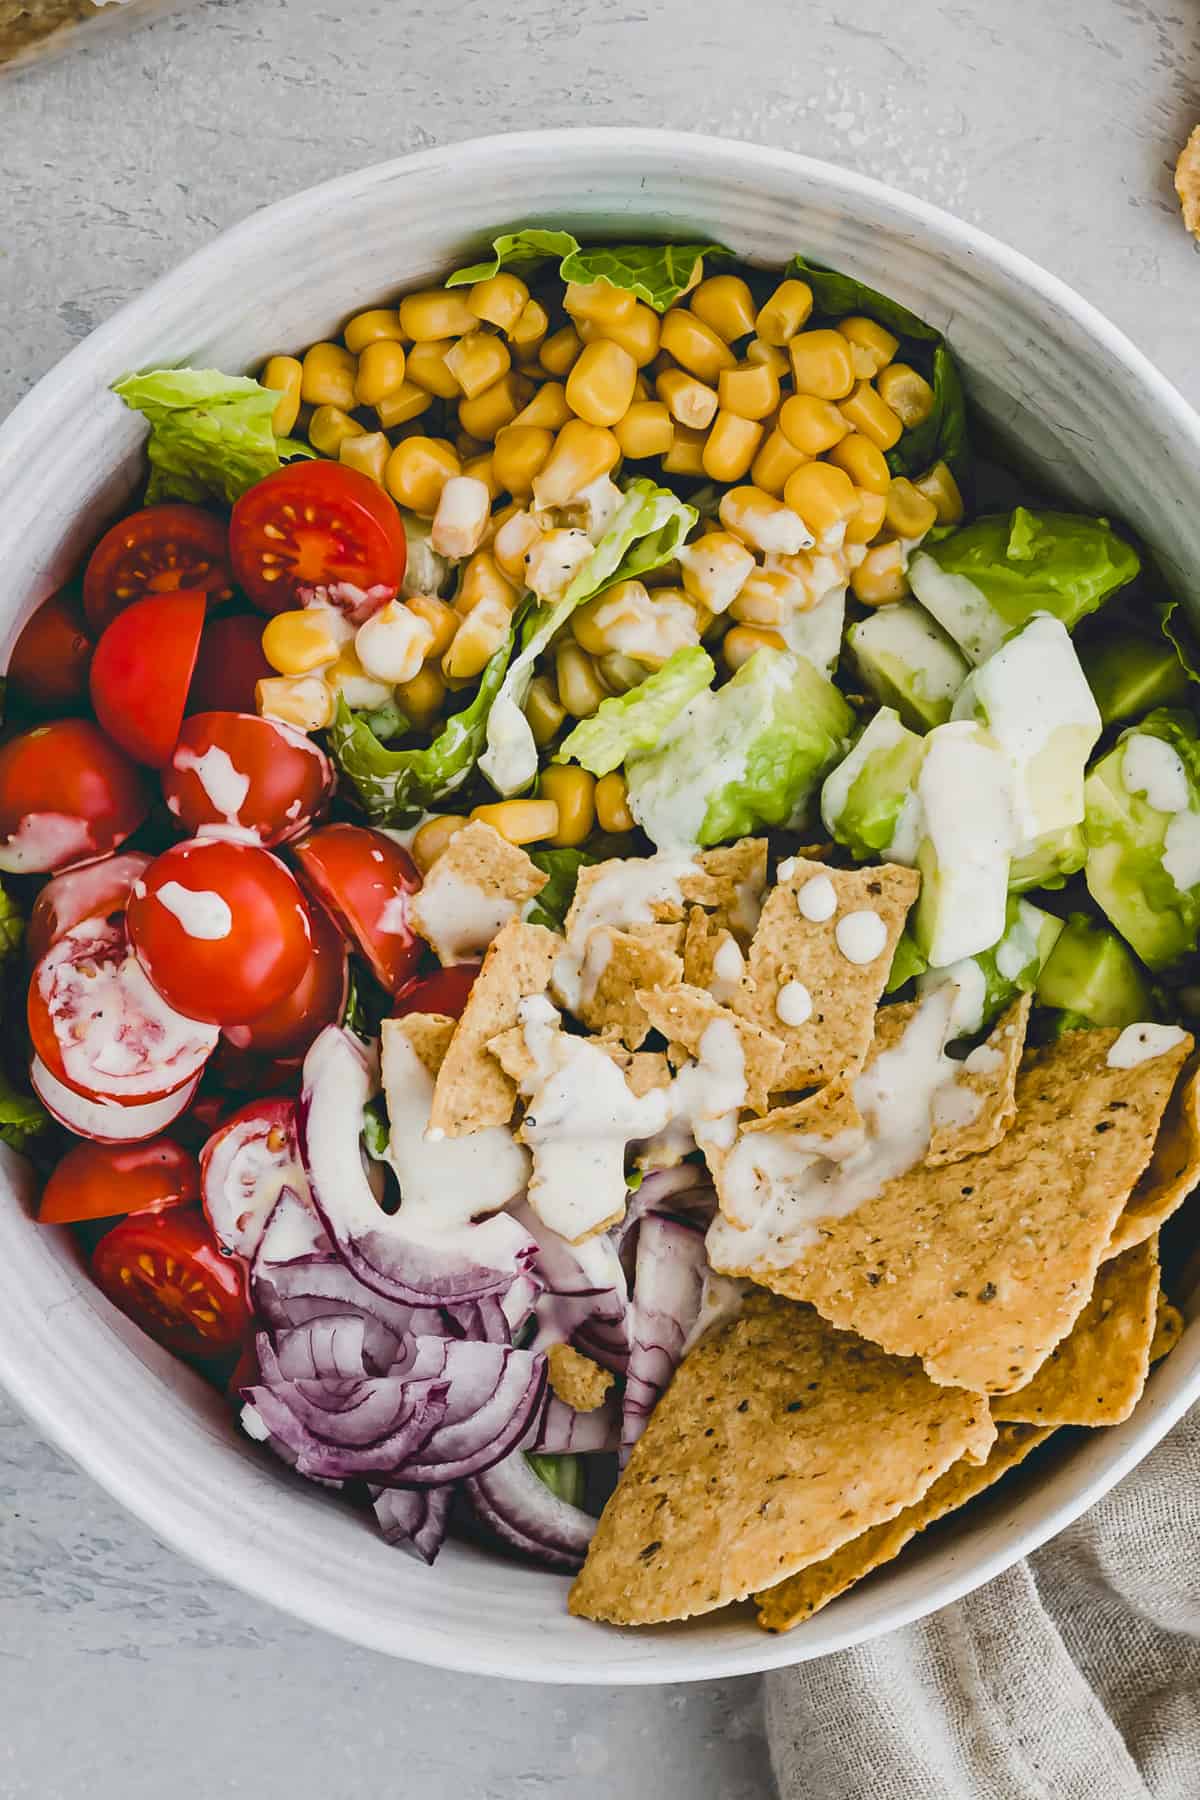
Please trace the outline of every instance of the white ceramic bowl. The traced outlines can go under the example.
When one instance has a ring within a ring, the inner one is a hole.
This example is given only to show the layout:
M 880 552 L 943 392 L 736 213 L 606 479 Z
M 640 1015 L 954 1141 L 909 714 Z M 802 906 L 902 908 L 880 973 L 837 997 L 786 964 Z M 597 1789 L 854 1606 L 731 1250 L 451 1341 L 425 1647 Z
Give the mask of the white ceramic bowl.
M 67 573 L 99 521 L 130 496 L 140 475 L 141 424 L 106 391 L 126 371 L 178 361 L 240 370 L 329 334 L 348 313 L 454 267 L 504 226 L 554 221 L 588 237 L 719 239 L 753 261 L 780 266 L 797 250 L 861 276 L 950 332 L 977 406 L 1023 444 L 1026 455 L 1087 506 L 1108 507 L 1144 534 L 1181 590 L 1200 600 L 1200 420 L 1135 348 L 1079 297 L 1023 258 L 940 211 L 825 163 L 738 143 L 634 130 L 580 130 L 501 137 L 435 150 L 331 182 L 262 212 L 224 235 L 119 313 L 42 381 L 0 430 L 0 566 L 5 574 L 0 653 L 7 652 L 23 618 Z M 947 1604 L 1052 1536 L 1131 1469 L 1200 1393 L 1200 1322 L 1191 1325 L 1125 1425 L 1082 1438 L 911 1549 L 898 1562 L 784 1638 L 759 1633 L 747 1610 L 640 1632 L 597 1627 L 567 1617 L 564 1580 L 452 1543 L 431 1571 L 384 1545 L 359 1518 L 270 1462 L 234 1429 L 217 1395 L 129 1326 L 91 1287 L 65 1234 L 36 1228 L 21 1201 L 25 1170 L 9 1157 L 0 1205 L 0 1378 L 41 1429 L 165 1540 L 211 1570 L 310 1622 L 381 1651 L 455 1669 L 556 1682 L 655 1682 L 734 1674 L 790 1664 L 866 1639 Z

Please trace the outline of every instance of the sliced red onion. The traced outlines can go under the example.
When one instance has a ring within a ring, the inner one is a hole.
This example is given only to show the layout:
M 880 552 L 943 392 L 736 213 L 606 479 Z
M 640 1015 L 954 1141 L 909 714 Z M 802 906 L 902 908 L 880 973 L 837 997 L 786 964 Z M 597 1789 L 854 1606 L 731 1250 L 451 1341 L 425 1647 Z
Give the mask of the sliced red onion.
M 249 1258 L 254 1256 L 266 1224 L 284 1187 L 303 1198 L 307 1196 L 307 1182 L 300 1164 L 296 1138 L 294 1101 L 283 1096 L 255 1100 L 235 1113 L 207 1140 L 200 1154 L 202 1202 L 211 1227 L 223 1251 Z
M 556 1496 L 535 1474 L 522 1451 L 516 1451 L 486 1471 L 466 1481 L 464 1491 L 479 1521 L 510 1550 L 546 1568 L 572 1573 L 581 1568 L 598 1521 L 589 1514 Z
M 618 1403 L 611 1394 L 601 1406 L 589 1412 L 578 1412 L 550 1393 L 532 1438 L 525 1448 L 533 1451 L 557 1454 L 615 1452 L 620 1445 L 621 1411 Z
M 652 1213 L 701 1217 L 706 1225 L 716 1212 L 716 1194 L 706 1170 L 694 1164 L 683 1163 L 668 1169 L 654 1172 L 646 1176 L 635 1192 L 629 1195 L 625 1215 L 611 1232 L 631 1280 L 636 1250 L 637 1229 L 643 1218 Z
M 633 1306 L 633 1337 L 623 1401 L 621 1439 L 622 1462 L 627 1458 L 673 1374 L 700 1311 L 706 1262 L 703 1227 L 651 1213 L 643 1218 L 639 1232 Z
M 455 1490 L 453 1486 L 414 1488 L 372 1488 L 372 1498 L 375 1515 L 381 1532 L 386 1542 L 417 1557 L 429 1565 L 433 1564 L 445 1539 Z
M 60 1123 L 79 1136 L 106 1143 L 135 1143 L 155 1136 L 175 1121 L 189 1106 L 199 1084 L 199 1076 L 179 1090 L 158 1100 L 134 1104 L 87 1098 L 62 1084 L 35 1055 L 30 1064 L 30 1085 L 49 1113 Z
M 524 1201 L 513 1207 L 513 1215 L 537 1243 L 535 1271 L 547 1288 L 534 1309 L 537 1326 L 534 1349 L 544 1349 L 553 1343 L 568 1342 L 618 1374 L 624 1373 L 631 1345 L 628 1284 L 615 1244 L 609 1235 L 599 1235 L 572 1245 L 545 1225 Z

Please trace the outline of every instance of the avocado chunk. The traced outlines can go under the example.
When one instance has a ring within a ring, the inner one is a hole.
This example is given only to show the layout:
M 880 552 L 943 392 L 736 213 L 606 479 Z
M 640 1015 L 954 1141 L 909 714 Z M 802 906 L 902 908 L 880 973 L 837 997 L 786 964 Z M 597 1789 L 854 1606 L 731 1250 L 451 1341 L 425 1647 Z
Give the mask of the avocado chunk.
M 845 644 L 860 680 L 883 705 L 894 709 L 904 724 L 914 731 L 925 732 L 949 719 L 953 702 L 966 678 L 969 666 L 951 639 L 921 606 L 910 600 L 880 608 L 848 629 Z
M 1064 928 L 1062 920 L 1020 897 L 1011 894 L 1007 904 L 1004 934 L 992 948 L 921 977 L 917 991 L 922 996 L 949 981 L 959 988 L 950 1023 L 951 1037 L 974 1035 L 988 1027 L 1019 993 L 1033 991 L 1041 971 Z
M 1043 835 L 1024 847 L 1011 863 L 1009 881 L 1010 891 L 1019 893 L 1035 888 L 1061 889 L 1069 876 L 1084 867 L 1087 854 L 1087 842 L 1082 825 L 1073 825 Z
M 981 724 L 967 719 L 938 726 L 928 736 L 917 785 L 921 832 L 916 861 L 923 882 L 910 922 L 916 946 L 932 968 L 940 968 L 992 947 L 1004 933 L 1013 831 L 1010 766 L 1008 760 Z
M 1123 628 L 1103 626 L 1088 634 L 1088 642 L 1079 649 L 1082 665 L 1105 727 L 1139 717 L 1151 708 L 1176 706 L 1187 700 L 1188 678 L 1173 646 L 1164 640 L 1154 640 Z
M 1038 978 L 1035 992 L 1037 1003 L 1075 1015 L 1096 1027 L 1123 1026 L 1153 1016 L 1150 989 L 1132 953 L 1115 932 L 1081 914 L 1073 914 L 1062 928 Z
M 821 794 L 821 814 L 826 831 L 861 861 L 876 857 L 912 865 L 916 857 L 919 837 L 916 780 L 925 752 L 925 739 L 906 729 L 893 709 L 884 706 L 874 715 L 850 751 L 826 779 Z

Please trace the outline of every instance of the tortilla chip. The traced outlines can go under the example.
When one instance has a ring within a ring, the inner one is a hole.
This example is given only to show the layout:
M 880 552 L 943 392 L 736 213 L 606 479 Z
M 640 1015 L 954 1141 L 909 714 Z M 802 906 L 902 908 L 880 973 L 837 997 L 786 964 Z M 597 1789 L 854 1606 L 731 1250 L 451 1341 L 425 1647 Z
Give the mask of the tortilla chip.
M 875 1010 L 889 973 L 896 943 L 920 885 L 916 871 L 895 865 L 846 871 L 797 858 L 787 879 L 777 884 L 768 896 L 749 951 L 747 978 L 730 1003 L 733 1009 L 778 1037 L 786 1049 L 777 1084 L 781 1089 L 803 1089 L 861 1069 L 871 1044 Z M 836 926 L 848 913 L 871 909 L 884 920 L 887 936 L 880 954 L 870 964 L 853 964 L 836 945 Z M 809 880 L 824 876 L 834 885 L 838 904 L 834 916 L 820 924 L 807 920 L 799 910 L 797 895 Z M 812 1015 L 803 1025 L 789 1027 L 780 1020 L 775 1006 L 782 987 L 793 981 L 804 985 L 812 999 Z
M 507 841 L 493 827 L 481 821 L 473 821 L 458 831 L 427 873 L 422 888 L 408 900 L 408 913 L 415 928 L 444 963 L 480 956 L 504 924 L 517 917 L 522 907 L 543 888 L 548 878 L 523 850 Z
M 1169 1354 L 1181 1337 L 1184 1327 L 1183 1314 L 1167 1299 L 1160 1287 L 1157 1301 L 1155 1331 L 1150 1346 L 1149 1359 L 1151 1364 L 1155 1364 Z
M 576 1016 L 593 1032 L 617 1035 L 630 1050 L 637 1050 L 651 1030 L 650 1021 L 637 996 L 639 990 L 675 987 L 683 975 L 683 960 L 648 937 L 602 925 L 588 934 L 585 966 L 599 967 L 600 972 L 585 999 L 581 997 Z
M 909 1506 L 969 1450 L 982 1458 L 995 1436 L 983 1397 L 934 1385 L 913 1360 L 899 1360 L 827 1325 L 814 1311 L 757 1296 L 741 1317 L 709 1332 L 679 1366 L 602 1515 L 585 1564 L 569 1595 L 571 1613 L 621 1624 L 642 1624 L 691 1617 L 743 1598 L 829 1556 L 844 1543 Z
M 744 949 L 750 943 L 758 923 L 767 876 L 768 844 L 766 838 L 745 838 L 735 843 L 700 852 L 695 860 L 705 879 L 687 876 L 681 881 L 681 891 L 685 900 L 696 902 L 712 909 L 712 919 L 717 928 L 729 931 Z
M 739 1128 L 744 1135 L 784 1128 L 817 1137 L 831 1138 L 846 1132 L 862 1130 L 864 1122 L 854 1097 L 854 1078 L 836 1080 L 795 1102 L 774 1107 L 761 1117 L 745 1121 Z
M 693 907 L 689 909 L 683 944 L 683 980 L 689 985 L 712 992 L 717 987 L 714 997 L 725 1003 L 737 986 L 745 967 L 742 950 L 732 932 L 725 926 L 718 924 L 713 917 L 702 908 Z M 733 944 L 737 951 L 737 977 L 721 992 L 721 978 L 716 976 L 714 966 L 718 952 L 727 944 Z
M 548 1382 L 553 1393 L 567 1405 L 579 1412 L 591 1412 L 602 1406 L 614 1380 L 614 1375 L 566 1343 L 550 1345 L 546 1351 Z
M 381 1038 L 385 1046 L 389 1035 L 401 1036 L 406 1039 L 418 1059 L 429 1075 L 436 1080 L 457 1026 L 457 1020 L 445 1015 L 413 1013 L 398 1019 L 386 1019 L 381 1022 Z
M 938 1103 L 934 1104 L 934 1124 L 926 1164 L 931 1167 L 957 1162 L 967 1155 L 990 1149 L 1000 1142 L 1016 1117 L 1015 1085 L 1024 1048 L 1032 1001 L 1030 994 L 1023 994 L 1000 1016 L 988 1038 L 967 1056 L 950 1095 L 950 1107 L 939 1114 Z M 954 1119 L 955 1096 L 963 1091 L 974 1096 L 979 1109 L 972 1118 Z
M 660 1052 L 631 1052 L 613 1040 L 600 1038 L 591 1041 L 620 1068 L 632 1093 L 638 1098 L 655 1088 L 670 1086 L 671 1073 L 665 1056 Z M 537 1085 L 537 1064 L 527 1046 L 523 1029 L 518 1024 L 489 1041 L 487 1048 L 522 1094 L 532 1093 Z
M 1136 1185 L 1115 1228 L 1105 1256 L 1113 1257 L 1152 1235 L 1175 1212 L 1200 1181 L 1200 1062 L 1183 1074 L 1163 1119 L 1151 1160 Z
M 504 926 L 489 947 L 436 1080 L 429 1126 L 453 1137 L 508 1123 L 516 1100 L 516 1086 L 487 1048 L 490 1041 L 517 1023 L 517 1007 L 522 998 L 546 992 L 555 957 L 562 950 L 562 938 L 542 927 L 515 920 Z
M 1182 212 L 1185 227 L 1200 239 L 1200 123 L 1192 131 L 1176 163 L 1174 181 Z
M 1130 1415 L 1145 1385 L 1156 1319 L 1159 1282 L 1157 1239 L 1150 1239 L 1101 1266 L 1090 1299 L 1069 1334 L 1052 1351 L 1028 1384 L 993 1401 L 992 1412 L 997 1421 L 1051 1425 L 1099 1426 L 1118 1423 Z
M 802 1249 L 789 1268 L 742 1264 L 728 1243 L 710 1257 L 719 1273 L 752 1278 L 786 1296 L 810 1302 L 835 1324 L 856 1331 L 899 1356 L 920 1356 L 933 1380 L 991 1393 L 1008 1393 L 1026 1384 L 1088 1303 L 1101 1257 L 1122 1206 L 1150 1156 L 1157 1128 L 1191 1039 L 1128 1070 L 1106 1066 L 1117 1030 L 1070 1032 L 1043 1051 L 1028 1053 L 1016 1085 L 1017 1119 L 999 1145 L 949 1166 L 912 1168 L 848 1215 L 817 1222 L 818 1243 Z
M 858 1536 L 828 1558 L 805 1569 L 776 1586 L 755 1595 L 758 1625 L 769 1632 L 782 1633 L 805 1621 L 867 1574 L 895 1558 L 910 1540 L 930 1524 L 956 1510 L 993 1485 L 1051 1435 L 1051 1429 L 1021 1424 L 1000 1424 L 991 1450 L 982 1465 L 961 1459 L 927 1489 L 922 1498 L 891 1519 Z
M 676 956 L 682 956 L 686 926 L 681 922 L 653 922 L 648 924 L 642 923 L 633 924 L 627 928 L 629 935 L 654 945 L 660 950 Z
M 588 931 L 588 914 L 599 910 L 592 923 L 606 922 L 635 933 L 655 923 L 683 924 L 686 914 L 685 896 L 701 904 L 716 905 L 721 890 L 717 881 L 688 859 L 682 857 L 677 860 L 645 858 L 618 858 L 580 868 L 575 890 L 565 923 L 565 935 L 574 944 Z M 639 918 L 613 917 L 613 909 L 606 905 L 596 908 L 595 889 L 612 879 L 615 891 L 625 898 L 631 911 L 643 915 Z M 658 898 L 644 898 L 657 889 L 661 890 Z
M 727 1021 L 734 1029 L 741 1045 L 745 1066 L 745 1107 L 762 1113 L 767 1108 L 771 1089 L 779 1084 L 775 1080 L 782 1049 L 777 1038 L 721 1006 L 707 992 L 684 985 L 672 989 L 649 992 L 642 990 L 637 994 L 652 1026 L 668 1038 L 673 1046 L 682 1045 L 691 1056 L 699 1056 L 701 1040 L 709 1026 L 718 1021 Z

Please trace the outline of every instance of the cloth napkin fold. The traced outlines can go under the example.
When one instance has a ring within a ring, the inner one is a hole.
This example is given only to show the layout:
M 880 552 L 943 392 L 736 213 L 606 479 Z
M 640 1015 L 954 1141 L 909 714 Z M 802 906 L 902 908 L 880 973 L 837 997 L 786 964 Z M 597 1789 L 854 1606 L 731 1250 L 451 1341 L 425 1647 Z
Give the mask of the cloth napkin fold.
M 781 1800 L 1200 1800 L 1200 1411 L 1198 1406 L 1128 1479 L 1047 1547 L 970 1596 L 932 1617 L 864 1646 L 771 1675 L 766 1680 L 767 1729 Z

